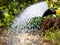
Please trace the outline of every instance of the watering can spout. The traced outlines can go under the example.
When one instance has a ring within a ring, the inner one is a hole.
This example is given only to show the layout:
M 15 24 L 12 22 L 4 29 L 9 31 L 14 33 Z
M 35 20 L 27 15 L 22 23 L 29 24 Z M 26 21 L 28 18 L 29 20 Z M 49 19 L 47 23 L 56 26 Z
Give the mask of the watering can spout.
M 52 10 L 48 9 L 44 14 L 43 17 L 51 14 L 60 14 L 60 10 Z

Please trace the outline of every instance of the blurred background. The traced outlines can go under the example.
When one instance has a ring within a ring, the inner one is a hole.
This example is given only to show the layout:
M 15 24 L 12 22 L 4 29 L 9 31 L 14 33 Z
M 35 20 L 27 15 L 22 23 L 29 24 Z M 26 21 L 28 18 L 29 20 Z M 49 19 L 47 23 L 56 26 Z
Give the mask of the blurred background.
M 41 0 L 0 0 L 0 36 L 3 32 L 4 34 L 7 33 L 7 29 L 12 23 L 16 16 L 17 17 L 19 13 L 21 13 L 24 9 L 30 5 L 40 2 Z M 59 42 L 60 45 L 60 42 L 59 41 L 60 41 L 59 39 L 60 39 L 60 36 L 59 35 L 60 35 L 60 31 L 55 31 L 55 33 L 51 33 L 51 32 L 46 33 L 46 35 L 43 38 L 47 40 L 54 40 L 56 39 L 59 38 L 57 42 Z M 47 3 L 50 9 L 53 9 L 53 10 L 60 9 L 60 0 L 45 0 Z M 46 16 L 48 18 L 48 17 L 54 17 L 54 15 L 51 15 L 51 16 Z M 38 21 L 36 21 L 37 24 L 38 22 L 41 23 L 39 22 L 39 18 L 37 18 L 38 19 Z M 57 17 L 57 16 L 60 17 L 58 14 L 55 17 Z M 58 36 L 56 37 L 56 35 L 55 35 L 57 33 Z M 32 23 L 35 23 L 34 21 Z M 38 24 L 37 26 L 39 26 Z M 49 36 L 47 36 L 49 34 Z M 43 18 L 42 18 L 43 19 Z M 58 33 L 57 32 L 58 32 Z

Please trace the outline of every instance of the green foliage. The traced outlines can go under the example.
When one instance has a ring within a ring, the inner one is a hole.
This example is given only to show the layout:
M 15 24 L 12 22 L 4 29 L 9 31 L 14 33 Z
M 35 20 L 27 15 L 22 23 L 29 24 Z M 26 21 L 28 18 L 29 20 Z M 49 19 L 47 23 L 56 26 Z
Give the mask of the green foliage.
M 27 25 L 28 25 L 27 28 L 32 29 L 40 29 L 41 25 L 45 18 L 39 17 L 34 17 L 36 18 L 31 19 Z
M 24 1 L 20 0 L 0 0 L 0 26 L 9 26 L 13 20 L 16 16 L 17 15 L 21 12 L 20 11 L 24 10 L 26 7 L 30 5 L 39 1 L 40 0 L 32 0 L 34 1 L 30 0 L 22 0 Z M 12 20 L 11 21 L 11 19 L 12 19 Z
M 60 43 L 60 30 L 59 32 L 60 29 L 56 29 L 58 30 L 54 30 L 53 32 L 47 31 L 46 32 L 44 36 L 43 37 L 42 36 L 43 40 L 48 41 L 53 41 L 57 43 L 57 45 L 59 45 Z

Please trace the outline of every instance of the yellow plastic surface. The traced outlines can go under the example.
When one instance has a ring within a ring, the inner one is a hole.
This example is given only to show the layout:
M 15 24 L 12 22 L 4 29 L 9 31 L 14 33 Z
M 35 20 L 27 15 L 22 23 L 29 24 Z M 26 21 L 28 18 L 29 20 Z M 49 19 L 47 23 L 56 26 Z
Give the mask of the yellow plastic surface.
M 60 10 L 56 10 L 56 14 L 60 14 Z

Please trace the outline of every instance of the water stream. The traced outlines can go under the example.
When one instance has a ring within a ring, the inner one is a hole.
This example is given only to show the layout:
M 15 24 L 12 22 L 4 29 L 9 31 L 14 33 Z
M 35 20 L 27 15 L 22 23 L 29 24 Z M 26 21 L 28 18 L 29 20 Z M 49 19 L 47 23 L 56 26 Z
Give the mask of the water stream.
M 9 45 L 38 45 L 39 43 L 41 43 L 40 36 L 39 35 L 33 35 L 31 33 L 28 33 L 30 31 L 34 29 L 28 29 L 26 27 L 30 20 L 31 19 L 35 17 L 42 17 L 44 13 L 48 9 L 48 6 L 46 2 L 41 2 L 31 5 L 25 9 L 23 12 L 19 14 L 18 17 L 17 16 L 10 28 L 9 28 L 8 33 L 10 35 L 10 41 L 8 41 L 8 43 Z M 25 33 L 26 31 L 27 33 Z M 38 44 L 36 42 L 38 42 Z M 27 31 L 28 31 L 28 32 Z

